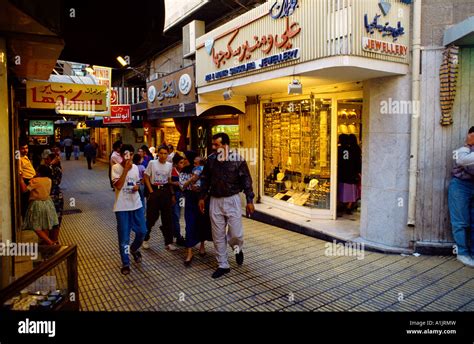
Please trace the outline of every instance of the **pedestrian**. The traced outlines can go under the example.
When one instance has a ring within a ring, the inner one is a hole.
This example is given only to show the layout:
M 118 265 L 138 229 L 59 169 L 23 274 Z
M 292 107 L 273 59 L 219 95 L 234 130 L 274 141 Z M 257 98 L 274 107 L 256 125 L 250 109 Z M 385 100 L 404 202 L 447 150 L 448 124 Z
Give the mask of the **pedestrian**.
M 139 171 L 140 186 L 139 191 L 140 197 L 145 210 L 146 212 L 145 202 L 144 189 L 145 191 L 144 179 L 143 181 L 144 176 L 145 168 L 142 163 L 143 159 L 141 155 L 139 154 L 134 154 L 133 157 L 133 161 L 134 165 L 136 165 Z
M 89 171 L 91 168 L 92 170 L 92 161 L 95 161 L 96 157 L 96 153 L 97 151 L 95 147 L 89 142 L 87 142 L 85 147 L 84 148 L 84 155 L 86 158 Z
M 168 150 L 168 146 L 160 146 L 158 150 L 158 160 L 150 161 L 144 175 L 145 184 L 149 193 L 147 204 L 147 210 L 146 214 L 147 224 L 147 232 L 144 244 L 144 248 L 149 248 L 150 231 L 160 216 L 162 224 L 161 228 L 164 238 L 165 246 L 167 250 L 173 251 L 177 249 L 173 242 L 172 215 L 172 208 L 176 201 L 173 187 L 171 183 L 172 164 L 167 162 Z
M 64 146 L 66 158 L 66 160 L 70 160 L 71 155 L 73 150 L 73 141 L 70 136 L 67 136 L 64 140 Z
M 49 233 L 49 237 L 54 244 L 59 244 L 59 234 L 62 221 L 63 212 L 64 208 L 64 198 L 63 193 L 60 186 L 62 179 L 62 170 L 61 166 L 60 159 L 55 153 L 51 153 L 48 157 L 46 161 L 46 165 L 50 167 L 52 172 L 51 176 L 52 184 L 50 196 L 53 202 L 58 218 L 58 225 L 54 226 Z
M 94 152 L 93 151 L 93 156 L 92 163 L 94 164 L 96 163 L 96 159 L 98 152 L 99 145 L 98 144 L 93 137 L 90 141 L 91 144 L 93 148 Z
M 208 212 L 201 213 L 199 210 L 199 203 L 201 188 L 201 183 L 200 178 L 203 168 L 201 164 L 201 159 L 194 151 L 189 151 L 185 153 L 186 157 L 186 165 L 180 173 L 180 184 L 185 196 L 185 211 L 186 233 L 185 245 L 187 249 L 187 254 L 184 263 L 185 266 L 190 266 L 193 256 L 192 248 L 200 242 L 199 255 L 205 256 L 205 240 L 212 241 L 212 231 Z
M 172 208 L 172 215 L 173 235 L 176 240 L 176 244 L 180 246 L 185 246 L 185 240 L 181 234 L 180 220 L 181 214 L 181 205 L 184 200 L 184 195 L 181 190 L 179 180 L 180 182 L 180 172 L 182 171 L 187 160 L 180 155 L 176 154 L 173 159 L 173 168 L 171 178 L 171 184 L 173 185 L 176 201 L 175 205 Z
M 173 162 L 173 158 L 175 155 L 175 153 L 173 145 L 169 144 L 168 146 L 169 154 L 167 160 L 167 161 L 171 163 Z
M 227 243 L 233 248 L 238 266 L 242 265 L 244 260 L 243 249 L 243 232 L 240 193 L 242 189 L 246 196 L 246 207 L 247 217 L 254 213 L 252 179 L 246 162 L 237 152 L 230 150 L 230 137 L 225 133 L 217 133 L 212 138 L 212 147 L 216 152 L 208 157 L 206 164 L 202 173 L 201 198 L 199 202 L 200 212 L 205 213 L 205 200 L 210 196 L 210 207 L 209 211 L 212 227 L 212 236 L 217 257 L 218 269 L 212 274 L 212 278 L 218 278 L 230 271 L 227 252 Z M 228 234 L 225 233 L 228 225 Z
M 59 224 L 57 214 L 53 203 L 50 197 L 52 184 L 51 175 L 51 169 L 45 165 L 40 165 L 36 176 L 29 181 L 31 182 L 27 185 L 21 177 L 20 180 L 20 187 L 22 192 L 29 191 L 29 203 L 24 222 L 22 226 L 22 230 L 33 230 L 44 243 L 48 245 L 53 245 L 54 243 L 49 236 L 49 231 Z
M 119 141 L 114 142 L 112 147 L 113 151 L 111 153 L 109 157 L 109 178 L 111 187 L 114 192 L 114 188 L 111 175 L 112 168 L 115 164 L 119 164 L 122 163 L 122 158 L 120 153 L 120 149 L 122 145 L 122 141 L 118 140 Z
M 115 213 L 117 221 L 117 228 L 119 243 L 119 248 L 122 264 L 121 273 L 125 275 L 130 274 L 130 261 L 129 254 L 132 255 L 136 263 L 142 262 L 142 256 L 139 250 L 143 242 L 146 232 L 145 216 L 144 209 L 139 193 L 139 186 L 140 180 L 138 167 L 134 165 L 132 159 L 134 151 L 134 147 L 128 144 L 123 144 L 120 149 L 122 159 L 121 163 L 116 163 L 112 168 L 112 179 L 115 190 L 115 201 L 113 209 Z M 130 247 L 130 235 L 132 230 L 135 234 L 135 239 Z
M 32 160 L 33 166 L 36 170 L 41 163 L 43 158 L 42 155 L 44 148 L 44 146 L 40 145 L 37 139 L 34 139 L 33 141 L 32 154 Z
M 140 149 L 138 150 L 138 154 L 139 154 L 143 157 L 143 161 L 142 163 L 145 168 L 148 166 L 149 161 L 154 160 L 154 156 L 153 155 L 150 151 L 147 145 L 142 145 Z
M 353 212 L 353 204 L 360 198 L 358 185 L 360 180 L 361 168 L 361 161 L 360 148 L 351 145 L 349 135 L 345 134 L 341 134 L 339 137 L 340 146 L 338 148 L 338 200 L 343 206 L 346 214 L 351 215 Z
M 81 142 L 79 138 L 75 137 L 74 136 L 73 143 L 73 151 L 75 160 L 78 160 L 80 155 L 80 146 Z
M 473 216 L 474 212 L 473 206 L 474 198 L 474 127 L 471 127 L 465 141 L 465 145 L 453 152 L 455 160 L 451 179 L 448 190 L 448 204 L 453 235 L 456 245 L 456 250 L 457 258 L 460 262 L 469 267 L 474 267 L 474 220 Z
M 35 177 L 36 171 L 33 166 L 33 165 L 28 156 L 29 148 L 27 141 L 21 140 L 19 145 L 20 157 L 18 170 L 20 177 L 26 185 L 29 185 L 30 180 Z M 27 191 L 22 193 L 20 198 L 21 204 L 21 214 L 23 218 L 26 213 L 28 207 L 29 201 L 29 192 Z

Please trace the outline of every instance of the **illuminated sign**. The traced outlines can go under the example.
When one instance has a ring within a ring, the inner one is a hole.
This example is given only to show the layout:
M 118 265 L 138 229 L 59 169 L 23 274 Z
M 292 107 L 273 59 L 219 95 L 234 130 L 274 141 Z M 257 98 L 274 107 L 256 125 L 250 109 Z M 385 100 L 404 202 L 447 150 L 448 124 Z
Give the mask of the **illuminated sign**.
M 111 108 L 111 116 L 103 118 L 103 123 L 106 124 L 125 124 L 130 123 L 132 122 L 131 115 L 131 109 L 130 105 L 112 105 Z
M 50 136 L 54 135 L 54 121 L 50 120 L 30 120 L 29 123 L 29 135 L 32 136 Z
M 295 60 L 300 58 L 300 51 L 299 47 L 294 49 L 285 51 L 285 52 L 273 55 L 274 56 L 267 57 L 251 62 L 243 64 L 239 66 L 221 70 L 213 73 L 208 74 L 204 77 L 207 82 L 218 80 L 251 71 L 260 69 L 290 61 Z
M 27 90 L 27 108 L 46 109 L 55 109 L 68 110 L 70 109 L 79 111 L 103 111 L 107 110 L 107 90 L 106 86 L 96 85 L 78 84 L 60 83 L 37 81 L 28 81 L 26 86 Z

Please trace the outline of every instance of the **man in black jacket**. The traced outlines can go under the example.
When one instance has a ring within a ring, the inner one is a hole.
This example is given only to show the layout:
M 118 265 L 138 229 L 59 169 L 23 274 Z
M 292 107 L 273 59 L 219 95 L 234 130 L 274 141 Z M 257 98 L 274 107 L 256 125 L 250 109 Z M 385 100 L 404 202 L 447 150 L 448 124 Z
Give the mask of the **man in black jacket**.
M 227 243 L 233 248 L 238 266 L 243 264 L 243 234 L 240 192 L 245 192 L 247 203 L 246 210 L 249 217 L 254 211 L 252 181 L 246 161 L 237 152 L 229 150 L 230 140 L 228 135 L 224 133 L 218 133 L 212 137 L 213 149 L 217 151 L 209 156 L 202 174 L 202 193 L 199 203 L 200 211 L 204 213 L 206 197 L 210 197 L 210 214 L 213 240 L 217 256 L 218 268 L 213 274 L 212 278 L 218 278 L 230 271 L 227 252 Z M 225 233 L 228 224 L 228 234 Z

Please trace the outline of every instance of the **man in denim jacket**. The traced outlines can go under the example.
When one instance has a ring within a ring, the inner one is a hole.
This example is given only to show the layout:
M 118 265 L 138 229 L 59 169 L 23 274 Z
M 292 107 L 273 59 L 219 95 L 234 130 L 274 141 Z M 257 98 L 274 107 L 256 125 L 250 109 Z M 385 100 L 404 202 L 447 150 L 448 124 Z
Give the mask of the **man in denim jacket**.
M 452 173 L 453 177 L 450 183 L 448 191 L 448 203 L 452 228 L 453 236 L 457 246 L 457 259 L 465 265 L 469 267 L 474 267 L 474 192 L 474 127 L 471 127 L 464 146 L 458 149 L 453 152 L 455 161 Z

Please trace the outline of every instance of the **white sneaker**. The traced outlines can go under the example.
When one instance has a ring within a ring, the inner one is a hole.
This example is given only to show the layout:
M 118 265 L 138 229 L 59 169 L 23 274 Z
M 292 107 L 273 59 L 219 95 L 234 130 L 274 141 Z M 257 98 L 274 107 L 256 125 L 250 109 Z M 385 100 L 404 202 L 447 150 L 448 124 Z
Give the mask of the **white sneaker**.
M 147 241 L 143 241 L 142 247 L 145 249 L 149 249 L 150 247 L 149 242 Z
M 170 244 L 166 246 L 166 249 L 170 251 L 174 251 L 178 249 L 178 247 L 173 244 Z
M 457 260 L 464 264 L 465 265 L 469 267 L 474 268 L 474 261 L 470 256 L 464 255 L 457 255 Z

